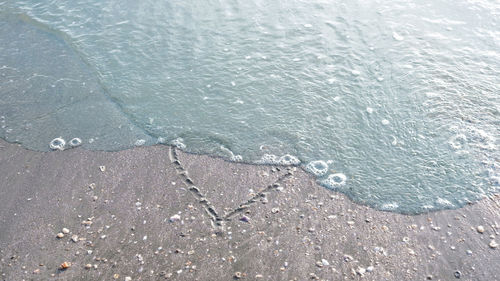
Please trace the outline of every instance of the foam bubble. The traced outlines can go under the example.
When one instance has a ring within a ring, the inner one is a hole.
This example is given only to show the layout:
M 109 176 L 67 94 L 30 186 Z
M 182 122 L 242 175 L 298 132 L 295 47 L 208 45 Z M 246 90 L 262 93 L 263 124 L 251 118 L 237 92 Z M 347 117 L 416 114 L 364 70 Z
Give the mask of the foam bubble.
M 466 144 L 467 140 L 466 136 L 462 134 L 458 134 L 456 135 L 451 137 L 448 142 L 451 147 L 456 150 L 460 149 Z
M 334 189 L 341 186 L 345 185 L 347 179 L 345 175 L 341 173 L 336 173 L 328 176 L 327 179 L 323 180 L 322 183 L 323 184 L 330 188 Z
M 230 155 L 230 160 L 233 161 L 238 162 L 243 160 L 241 159 L 243 159 L 241 155 L 236 155 L 229 149 L 223 146 L 220 146 L 221 150 L 225 151 L 226 152 Z
M 393 37 L 396 41 L 403 41 L 404 39 L 404 37 L 395 32 L 394 31 L 392 35 Z
M 436 201 L 436 203 L 442 206 L 448 206 L 452 207 L 455 205 L 448 200 L 442 198 L 438 198 Z
M 482 149 L 491 150 L 496 150 L 496 138 L 485 131 L 481 129 L 473 128 L 472 133 L 473 142 L 470 144 L 476 146 Z
M 264 154 L 261 158 L 261 159 L 257 161 L 257 163 L 262 164 L 278 164 L 279 160 L 279 159 L 276 155 L 272 154 Z
M 352 75 L 357 76 L 361 74 L 361 72 L 357 70 L 352 70 L 351 73 Z
M 64 150 L 65 144 L 66 144 L 65 140 L 61 137 L 59 137 L 54 139 L 49 143 L 49 147 L 53 150 Z
M 241 155 L 234 155 L 231 157 L 231 161 L 238 162 L 242 161 L 243 159 Z
M 183 143 L 183 139 L 182 138 L 178 138 L 174 140 L 170 143 L 180 149 L 185 149 L 186 147 L 187 146 Z
M 399 206 L 397 203 L 393 202 L 389 203 L 386 203 L 381 206 L 381 209 L 384 210 L 390 211 L 393 210 L 395 210 L 400 207 Z
M 398 141 L 396 137 L 395 136 L 391 136 L 393 139 L 391 143 L 393 146 L 394 144 L 394 146 L 398 144 Z
M 79 138 L 74 138 L 69 141 L 69 145 L 72 147 L 76 147 L 81 145 L 82 144 L 82 140 Z
M 158 137 L 157 142 L 158 144 L 162 144 L 166 143 L 166 139 L 162 137 Z
M 368 107 L 367 106 L 366 111 L 371 114 L 372 113 L 374 112 L 374 109 L 370 107 Z
M 321 176 L 327 173 L 328 169 L 328 165 L 326 162 L 319 160 L 317 161 L 312 161 L 307 164 L 306 169 L 310 172 L 317 176 Z
M 301 162 L 297 157 L 287 154 L 279 158 L 279 164 L 282 165 L 288 166 L 289 165 L 299 165 Z
M 384 119 L 380 122 L 384 125 L 389 125 L 390 123 L 390 121 L 386 119 Z
M 135 142 L 135 146 L 141 146 L 145 144 L 146 142 L 146 140 L 142 139 L 140 139 Z

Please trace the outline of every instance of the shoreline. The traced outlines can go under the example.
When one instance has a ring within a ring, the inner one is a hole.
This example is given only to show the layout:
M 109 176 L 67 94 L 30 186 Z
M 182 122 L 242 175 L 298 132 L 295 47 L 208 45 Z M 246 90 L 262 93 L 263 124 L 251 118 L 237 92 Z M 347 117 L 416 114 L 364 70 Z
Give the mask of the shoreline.
M 278 167 L 281 169 L 285 169 L 289 167 L 294 167 L 313 177 L 317 177 L 315 174 L 307 170 L 303 163 L 286 165 L 275 163 L 262 163 L 242 161 L 237 161 L 229 159 L 225 156 L 194 152 L 187 151 L 173 144 L 165 143 L 157 143 L 149 145 L 135 145 L 119 150 L 100 150 L 88 149 L 82 146 L 69 147 L 62 150 L 54 149 L 46 151 L 37 150 L 24 147 L 22 143 L 16 142 L 11 142 L 4 139 L 0 138 L 0 150 L 4 144 L 12 145 L 16 145 L 28 151 L 43 153 L 50 153 L 59 152 L 77 149 L 83 151 L 103 153 L 115 153 L 129 150 L 146 148 L 150 147 L 164 149 L 175 149 L 181 151 L 181 153 L 187 154 L 198 157 L 205 157 L 217 159 L 232 164 L 240 164 L 259 167 L 260 166 Z M 500 196 L 500 193 L 495 193 L 488 195 L 483 195 L 482 198 L 474 201 L 470 201 L 461 206 L 454 205 L 450 206 L 443 206 L 440 208 L 427 209 L 426 211 L 416 212 L 409 212 L 399 211 L 396 209 L 386 209 L 378 208 L 352 198 L 349 194 L 321 185 L 317 178 L 316 179 L 316 184 L 321 187 L 326 189 L 331 192 L 341 194 L 346 197 L 354 203 L 361 206 L 365 206 L 373 209 L 376 211 L 393 213 L 412 216 L 417 215 L 421 215 L 449 210 L 455 210 L 479 203 L 481 201 L 496 196 Z
M 247 164 L 228 161 L 221 157 L 187 153 L 168 145 L 156 145 L 111 152 L 85 150 L 81 148 L 51 152 L 37 152 L 0 140 L 0 224 L 0 280 L 124 280 L 128 277 L 134 280 L 231 280 L 235 278 L 247 280 L 414 280 L 500 280 L 500 249 L 491 241 L 500 242 L 500 194 L 495 195 L 458 209 L 434 211 L 415 215 L 408 215 L 378 210 L 356 203 L 343 194 L 321 186 L 302 167 Z M 58 269 L 64 261 L 72 264 L 65 270 Z M 56 238 L 64 227 L 69 231 L 63 237 Z

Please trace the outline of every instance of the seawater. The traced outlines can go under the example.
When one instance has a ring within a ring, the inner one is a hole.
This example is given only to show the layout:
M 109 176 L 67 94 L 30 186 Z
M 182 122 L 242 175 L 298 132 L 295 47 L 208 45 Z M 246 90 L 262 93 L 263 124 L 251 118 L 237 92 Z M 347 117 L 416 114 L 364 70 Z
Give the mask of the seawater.
M 274 163 L 300 165 L 315 175 L 323 186 L 345 193 L 355 201 L 380 209 L 412 214 L 461 206 L 500 191 L 499 135 L 500 129 L 500 4 L 495 1 L 415 1 L 296 1 L 189 1 L 62 1 L 2 1 L 0 5 L 0 137 L 32 149 L 46 151 L 54 138 L 60 137 L 68 143 L 73 138 L 81 139 L 83 148 L 95 150 L 119 150 L 141 145 L 172 144 L 190 152 L 212 154 L 236 161 L 265 164 Z

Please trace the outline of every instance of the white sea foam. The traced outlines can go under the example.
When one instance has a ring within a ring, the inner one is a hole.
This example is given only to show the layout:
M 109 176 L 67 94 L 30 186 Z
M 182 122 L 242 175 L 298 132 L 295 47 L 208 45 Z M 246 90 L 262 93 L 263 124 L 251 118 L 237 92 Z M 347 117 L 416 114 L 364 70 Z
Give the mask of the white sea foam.
M 278 164 L 279 162 L 279 157 L 273 154 L 264 154 L 261 158 L 261 159 L 256 162 L 259 164 Z
M 65 144 L 66 144 L 65 140 L 61 137 L 59 137 L 54 139 L 49 143 L 49 147 L 53 150 L 64 150 Z
M 134 145 L 137 146 L 141 146 L 145 144 L 146 142 L 146 140 L 142 139 L 138 139 L 135 143 Z
M 79 138 L 74 138 L 69 141 L 69 145 L 72 147 L 76 147 L 81 145 L 82 144 L 82 140 Z
M 374 112 L 374 109 L 370 107 L 368 107 L 367 106 L 366 111 L 371 114 L 372 113 Z
M 281 157 L 280 156 L 279 163 L 281 165 L 286 165 L 284 166 L 295 165 L 299 165 L 301 162 L 298 158 L 292 155 L 287 154 Z
M 317 176 L 322 176 L 328 172 L 328 168 L 329 168 L 328 164 L 324 161 L 319 160 L 317 161 L 312 161 L 307 164 L 306 169 L 310 172 Z
M 221 150 L 229 154 L 231 162 L 232 161 L 239 162 L 243 159 L 241 155 L 236 155 L 229 149 L 223 146 L 220 146 Z
M 340 173 L 336 173 L 328 176 L 327 179 L 323 180 L 321 183 L 326 186 L 330 188 L 335 189 L 346 184 L 347 177 L 344 174 Z
M 280 157 L 277 156 L 273 154 L 264 154 L 259 161 L 255 161 L 259 164 L 283 165 L 286 166 L 295 165 L 299 165 L 301 162 L 298 158 L 292 155 L 287 154 Z
M 451 137 L 448 142 L 451 147 L 456 150 L 462 149 L 464 145 L 465 145 L 467 141 L 467 137 L 465 135 L 461 134 L 457 134 L 457 135 Z
M 390 203 L 386 203 L 381 206 L 381 209 L 384 210 L 390 211 L 395 210 L 399 208 L 399 206 L 396 202 L 392 202 Z
M 380 122 L 384 125 L 389 125 L 390 123 L 390 121 L 386 119 L 384 119 Z
M 496 150 L 496 138 L 485 131 L 481 129 L 473 128 L 471 131 L 471 145 L 487 150 Z
M 448 200 L 442 198 L 438 198 L 436 201 L 437 204 L 443 206 L 447 206 L 452 207 L 455 205 Z
M 185 149 L 186 147 L 186 145 L 182 142 L 185 141 L 181 138 L 176 138 L 178 139 L 175 139 L 170 143 L 180 149 Z
M 392 35 L 393 37 L 396 41 L 403 41 L 404 39 L 404 37 L 399 34 L 395 32 L 394 31 Z

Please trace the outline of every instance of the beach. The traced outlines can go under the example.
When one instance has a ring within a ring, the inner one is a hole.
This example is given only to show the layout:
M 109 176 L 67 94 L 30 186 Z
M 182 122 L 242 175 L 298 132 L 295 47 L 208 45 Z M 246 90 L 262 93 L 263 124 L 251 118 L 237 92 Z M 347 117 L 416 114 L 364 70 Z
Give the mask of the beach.
M 188 154 L 174 147 L 162 145 L 135 148 L 114 152 L 91 151 L 80 148 L 51 152 L 37 152 L 1 140 L 0 146 L 0 280 L 307 280 L 500 280 L 500 252 L 498 248 L 500 225 L 500 195 L 494 195 L 460 209 L 440 211 L 416 215 L 409 215 L 380 211 L 354 203 L 344 195 L 319 186 L 313 177 L 298 167 L 241 164 L 203 155 Z

